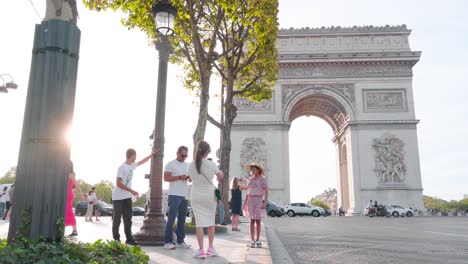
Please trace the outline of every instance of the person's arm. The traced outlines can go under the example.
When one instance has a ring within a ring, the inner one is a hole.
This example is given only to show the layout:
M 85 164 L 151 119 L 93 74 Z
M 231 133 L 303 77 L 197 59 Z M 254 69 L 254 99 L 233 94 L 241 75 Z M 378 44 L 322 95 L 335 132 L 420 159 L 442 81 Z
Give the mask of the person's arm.
M 140 195 L 137 193 L 139 192 L 137 192 L 123 184 L 122 182 L 122 178 L 121 177 L 117 177 L 116 186 L 119 187 L 119 188 L 129 192 L 136 196 Z
M 167 182 L 173 182 L 181 180 L 184 181 L 189 179 L 189 177 L 188 175 L 184 175 L 172 176 L 172 173 L 168 171 L 165 171 L 164 174 L 164 181 Z
M 216 174 L 218 180 L 222 180 L 224 176 L 224 173 L 223 172 L 219 170 Z
M 262 209 L 265 209 L 267 204 L 269 194 L 268 187 L 265 183 L 264 190 L 264 200 L 263 202 Z
M 83 194 L 81 189 L 80 186 L 76 180 L 75 174 L 73 173 L 71 173 L 70 176 L 69 176 L 72 181 L 73 184 L 77 190 L 80 196 L 80 198 L 82 201 L 86 201 Z
M 144 164 L 152 158 L 152 156 L 157 154 L 160 150 L 161 149 L 157 149 L 153 148 L 152 153 L 138 162 L 137 161 L 138 166 L 142 165 Z

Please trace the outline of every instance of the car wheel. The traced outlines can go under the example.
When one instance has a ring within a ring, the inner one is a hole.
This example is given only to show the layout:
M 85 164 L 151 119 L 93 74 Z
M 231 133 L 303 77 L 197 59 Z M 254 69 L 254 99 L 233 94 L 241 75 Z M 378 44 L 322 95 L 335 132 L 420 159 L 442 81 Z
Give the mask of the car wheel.
M 395 211 L 392 213 L 393 217 L 399 217 L 399 213 L 396 211 Z
M 413 213 L 411 212 L 407 212 L 406 215 L 408 217 L 412 217 L 413 215 Z
M 376 215 L 373 213 L 369 213 L 368 216 L 372 218 L 373 217 Z
M 271 210 L 268 214 L 270 215 L 268 216 L 275 217 L 276 215 L 275 211 Z
M 321 214 L 317 211 L 316 210 L 312 211 L 312 216 L 315 217 L 319 217 L 320 215 Z
M 293 212 L 295 211 L 289 210 L 287 213 L 289 217 L 294 217 L 296 214 Z

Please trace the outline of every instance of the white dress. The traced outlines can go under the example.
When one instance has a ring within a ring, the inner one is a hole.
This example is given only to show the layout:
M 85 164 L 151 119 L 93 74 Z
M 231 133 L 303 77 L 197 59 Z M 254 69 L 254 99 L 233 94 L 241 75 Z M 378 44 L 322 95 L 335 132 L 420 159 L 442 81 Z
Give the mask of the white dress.
M 214 193 L 215 187 L 207 180 L 212 181 L 214 175 L 219 172 L 219 169 L 214 162 L 204 159 L 202 161 L 201 172 L 205 175 L 208 180 L 205 177 L 197 171 L 195 162 L 190 163 L 188 171 L 192 181 L 191 204 L 197 227 L 206 227 L 215 225 L 215 218 L 217 203 Z

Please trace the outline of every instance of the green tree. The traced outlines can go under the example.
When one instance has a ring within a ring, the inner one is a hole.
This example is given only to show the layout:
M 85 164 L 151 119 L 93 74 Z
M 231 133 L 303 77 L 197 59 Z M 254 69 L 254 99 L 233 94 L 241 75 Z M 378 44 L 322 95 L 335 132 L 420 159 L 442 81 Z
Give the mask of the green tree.
M 13 166 L 6 172 L 4 176 L 0 178 L 0 184 L 11 184 L 15 183 L 16 177 L 16 166 Z
M 226 14 L 222 19 L 217 33 L 221 54 L 226 54 L 215 62 L 215 67 L 222 80 L 222 85 L 226 89 L 222 91 L 223 105 L 221 123 L 217 121 L 209 115 L 208 120 L 221 130 L 221 144 L 220 167 L 225 174 L 222 188 L 223 192 L 223 201 L 227 209 L 228 202 L 231 143 L 231 132 L 233 123 L 237 115 L 237 108 L 235 104 L 235 99 L 248 100 L 256 102 L 270 99 L 272 95 L 272 90 L 278 74 L 277 51 L 276 43 L 278 28 L 277 16 L 278 10 L 278 0 L 265 1 L 259 0 L 239 0 L 237 1 L 227 1 L 221 6 Z M 229 222 L 230 215 L 226 214 L 226 222 Z
M 460 200 L 459 204 L 459 208 L 462 210 L 467 211 L 468 209 L 468 198 Z
M 143 193 L 145 194 L 140 195 L 133 204 L 136 208 L 136 206 L 141 207 L 143 207 L 144 208 L 147 202 L 148 198 L 147 193 Z
M 112 196 L 112 192 L 114 188 L 114 186 L 112 182 L 107 180 L 103 180 L 101 181 L 95 185 L 96 189 L 96 194 L 99 200 L 100 200 L 107 203 L 111 203 Z
M 329 209 L 329 207 L 326 203 L 321 200 L 314 200 L 310 201 L 310 204 L 316 206 L 321 207 L 325 209 Z

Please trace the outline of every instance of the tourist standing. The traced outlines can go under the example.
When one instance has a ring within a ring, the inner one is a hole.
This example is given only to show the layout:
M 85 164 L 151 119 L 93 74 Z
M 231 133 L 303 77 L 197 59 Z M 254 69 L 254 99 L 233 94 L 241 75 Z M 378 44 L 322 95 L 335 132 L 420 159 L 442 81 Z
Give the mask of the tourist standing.
M 213 247 L 213 244 L 215 232 L 215 218 L 217 203 L 215 192 L 216 187 L 213 184 L 212 180 L 214 175 L 216 175 L 218 180 L 223 179 L 223 174 L 215 163 L 206 159 L 211 150 L 210 145 L 204 141 L 200 141 L 197 147 L 195 157 L 195 161 L 189 165 L 189 175 L 193 182 L 192 187 L 191 203 L 194 216 L 196 220 L 196 232 L 199 248 L 198 252 L 193 257 L 200 258 L 204 258 L 207 256 L 215 256 L 218 254 Z M 208 232 L 208 247 L 206 253 L 204 250 L 204 242 L 203 244 L 204 233 L 203 228 L 207 226 Z
M 99 200 L 96 193 L 96 189 L 94 185 L 92 188 L 92 192 L 93 210 L 95 214 L 95 219 L 98 223 L 100 221 L 98 217 L 99 215 L 98 204 Z
M 0 215 L 3 219 L 4 214 L 5 216 L 6 209 L 7 193 L 8 187 L 5 186 L 1 192 L 0 193 Z
M 267 182 L 265 177 L 263 177 L 264 172 L 264 168 L 258 163 L 253 163 L 247 166 L 247 168 L 250 172 L 252 176 L 248 179 L 248 183 L 246 189 L 248 190 L 248 194 L 244 203 L 243 210 L 245 215 L 251 219 L 250 225 L 251 243 L 250 245 L 252 248 L 257 247 L 262 247 L 262 244 L 260 240 L 261 222 L 261 218 L 266 217 L 266 206 L 268 199 L 268 189 Z M 257 238 L 255 240 L 255 233 Z M 256 227 L 256 234 L 255 232 L 255 226 Z
M 92 220 L 93 208 L 93 190 L 90 190 L 87 197 L 87 202 L 88 204 L 86 213 L 85 217 L 85 221 L 94 221 Z
M 185 225 L 188 203 L 187 199 L 188 185 L 188 181 L 191 181 L 188 175 L 188 165 L 185 161 L 188 156 L 188 148 L 184 146 L 180 146 L 177 151 L 175 160 L 170 161 L 165 167 L 164 172 L 164 181 L 169 182 L 168 197 L 168 217 L 165 232 L 165 248 L 171 250 L 176 249 L 176 247 L 188 249 L 192 246 L 186 243 L 185 242 Z M 176 232 L 177 240 L 175 245 L 173 241 L 173 225 L 175 221 L 177 217 L 177 225 Z
M 239 185 L 239 178 L 235 177 L 232 179 L 231 190 L 231 200 L 230 205 L 231 203 L 232 224 L 232 231 L 241 231 L 238 227 L 240 214 L 241 214 L 242 201 L 242 192 Z
M 76 175 L 74 171 L 74 167 L 72 161 L 70 161 L 70 170 L 68 182 L 67 197 L 66 207 L 65 222 L 65 226 L 72 226 L 73 230 L 71 234 L 68 236 L 72 237 L 78 235 L 75 215 L 73 211 L 73 205 L 72 205 L 74 198 L 73 188 L 76 188 L 79 194 L 82 201 L 86 201 L 81 190 L 80 186 L 76 180 Z
M 150 160 L 152 156 L 158 153 L 160 149 L 153 149 L 152 153 L 140 161 L 136 163 L 136 152 L 133 148 L 126 151 L 126 160 L 118 169 L 116 180 L 116 186 L 113 191 L 112 195 L 113 207 L 113 220 L 112 227 L 113 239 L 120 242 L 120 236 L 119 229 L 122 217 L 124 224 L 124 230 L 126 237 L 126 244 L 131 245 L 138 245 L 133 239 L 131 230 L 132 220 L 132 200 L 133 196 L 138 197 L 139 193 L 132 189 L 132 181 L 134 170 L 139 166 Z

